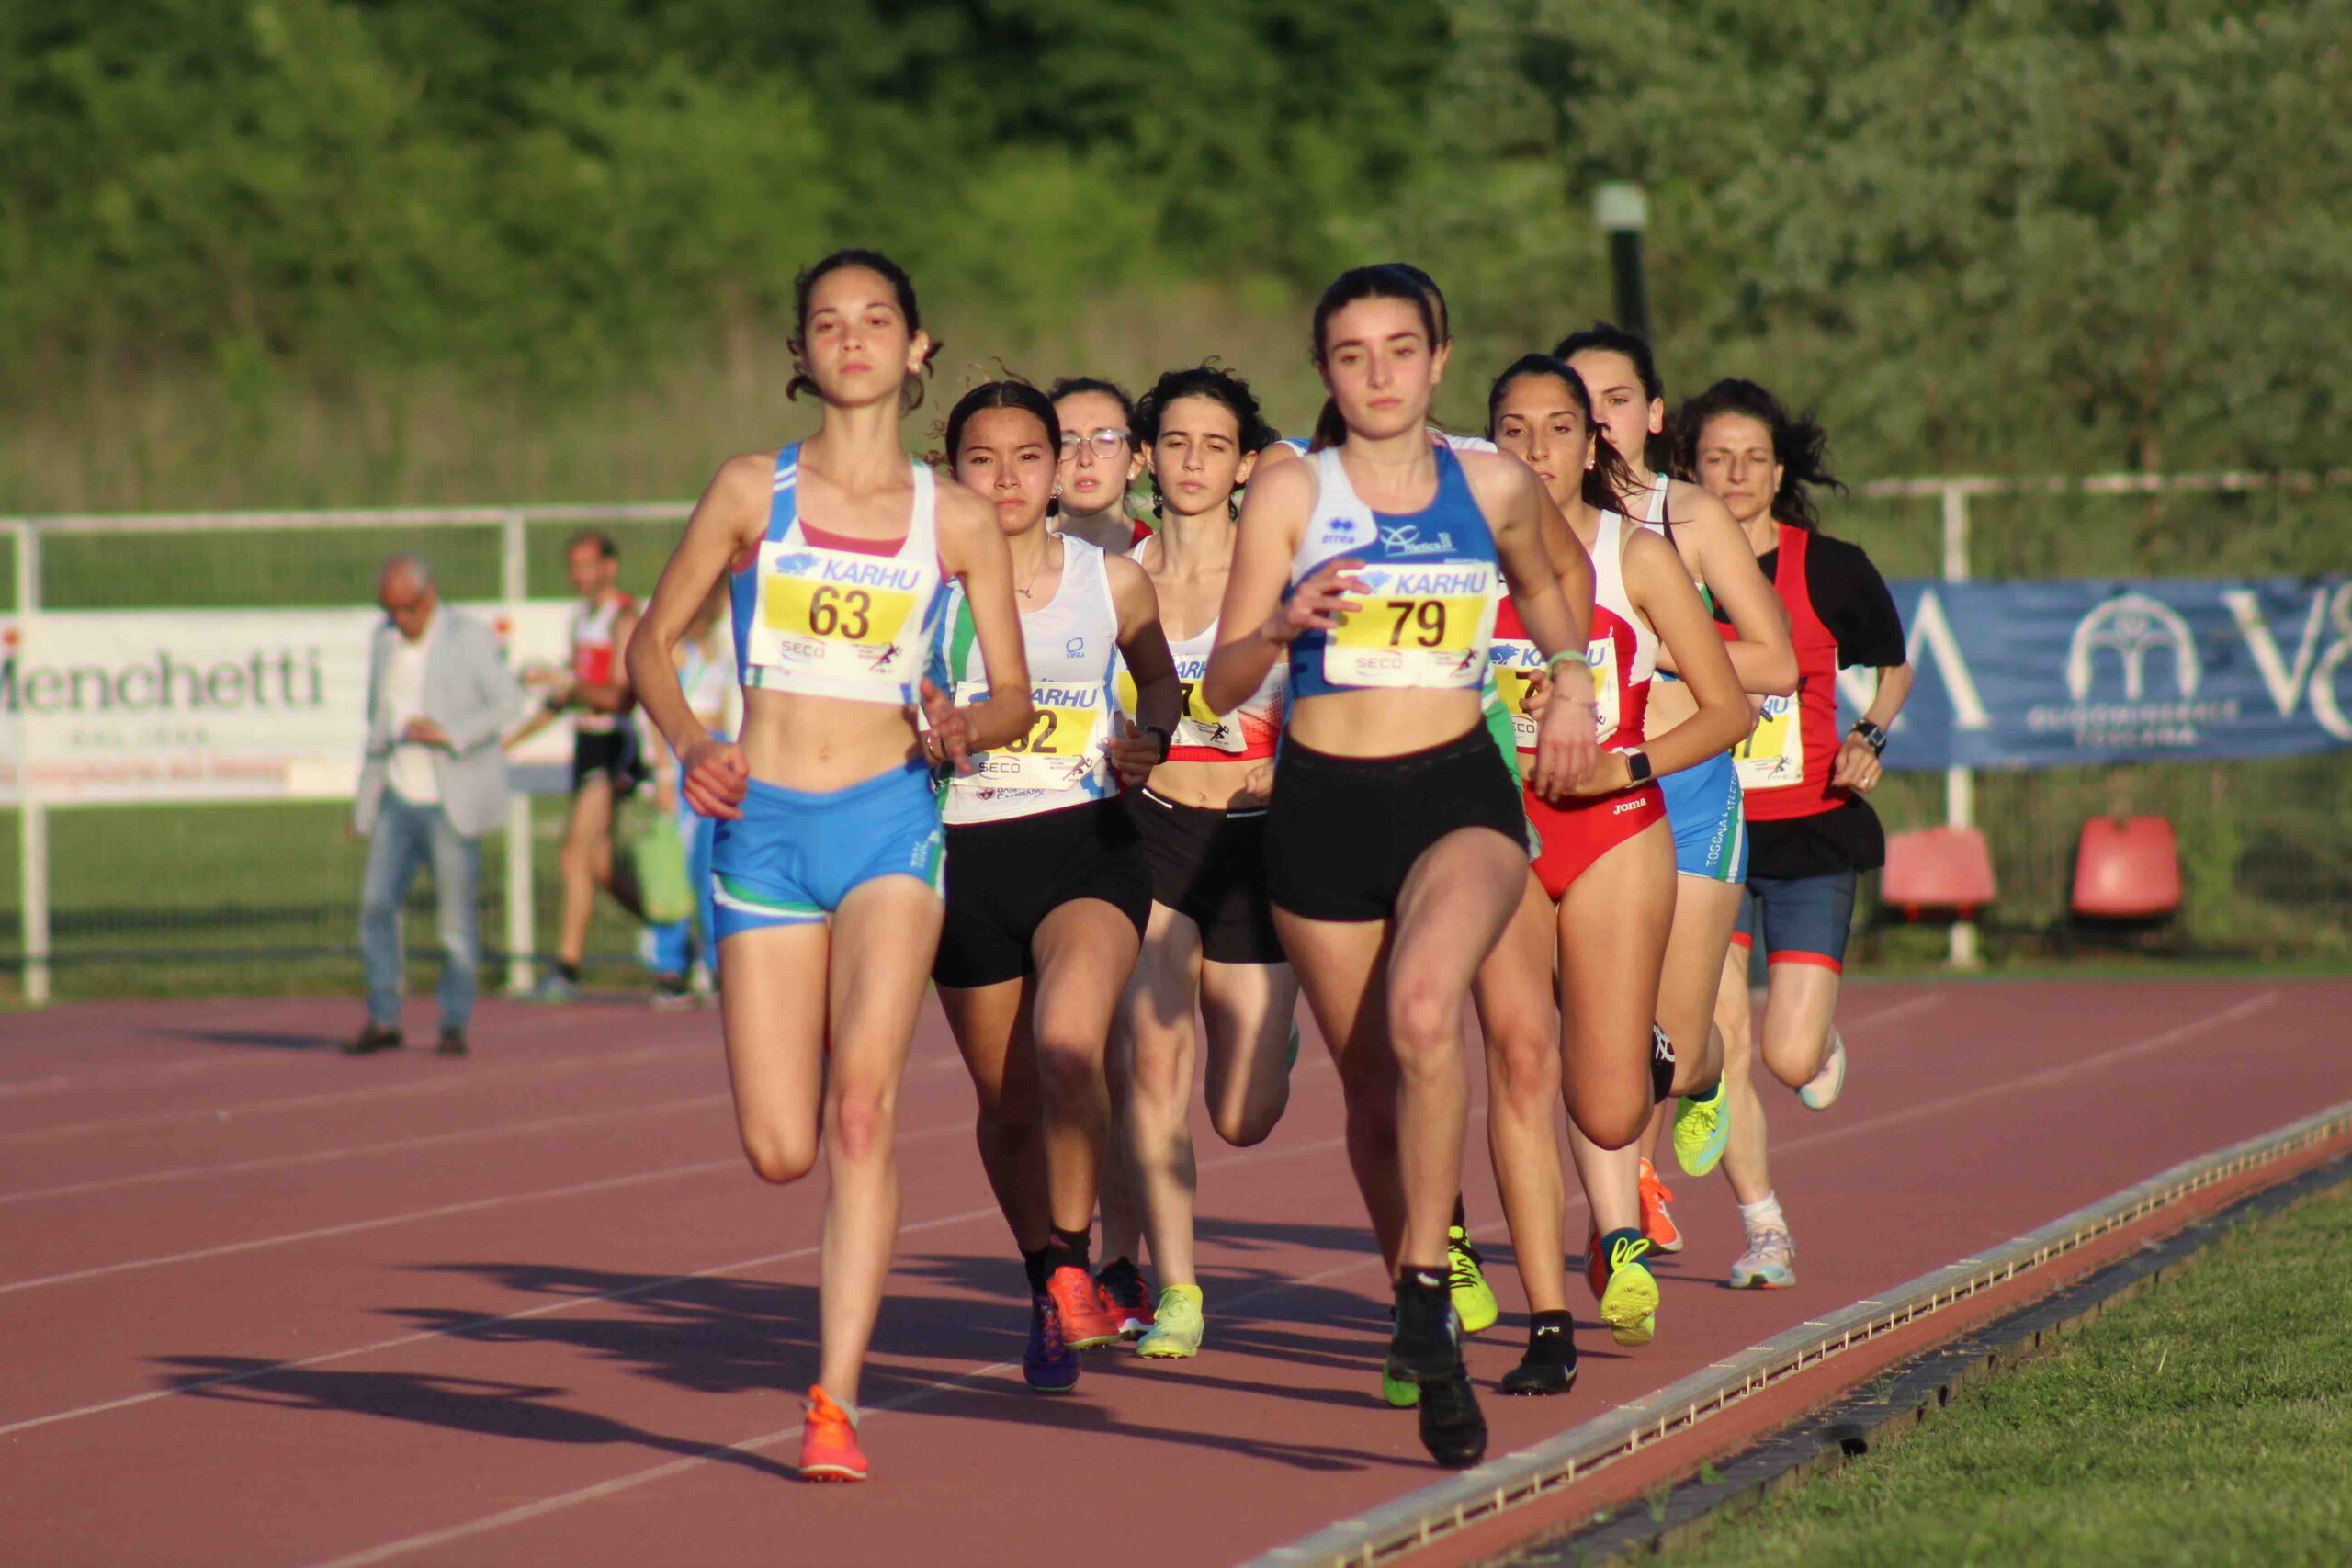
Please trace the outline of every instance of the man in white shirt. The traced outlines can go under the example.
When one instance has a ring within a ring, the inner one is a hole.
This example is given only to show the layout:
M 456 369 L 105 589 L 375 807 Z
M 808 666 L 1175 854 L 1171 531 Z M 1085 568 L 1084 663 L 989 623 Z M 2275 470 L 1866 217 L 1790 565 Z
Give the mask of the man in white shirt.
M 468 1051 L 466 1030 L 475 998 L 480 949 L 475 906 L 480 836 L 504 818 L 508 788 L 499 735 L 527 703 L 491 628 L 440 604 L 429 564 L 416 555 L 390 557 L 379 575 L 378 600 L 387 616 L 371 647 L 368 705 L 369 729 L 353 821 L 370 840 L 361 903 L 360 942 L 368 984 L 368 1022 L 345 1050 L 356 1055 L 399 1047 L 402 957 L 398 918 L 418 868 L 431 863 L 444 963 L 438 990 L 440 1054 L 463 1056 Z

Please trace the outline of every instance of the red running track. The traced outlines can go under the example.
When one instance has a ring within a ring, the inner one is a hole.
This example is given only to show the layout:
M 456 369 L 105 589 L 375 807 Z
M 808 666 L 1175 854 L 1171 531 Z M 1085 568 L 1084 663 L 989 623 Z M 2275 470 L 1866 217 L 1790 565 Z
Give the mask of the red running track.
M 713 1016 L 662 1017 L 616 1004 L 551 1012 L 487 1004 L 471 1059 L 339 1056 L 327 1038 L 356 1021 L 348 1003 L 187 1002 L 62 1008 L 0 1023 L 0 1537 L 14 1560 L 49 1563 L 1015 1562 L 1078 1550 L 1132 1567 L 1236 1561 L 1432 1480 L 1410 1416 L 1375 1402 L 1385 1294 L 1342 1156 L 1335 1076 L 1310 1043 L 1282 1128 L 1257 1150 L 1228 1150 L 1198 1123 L 1209 1345 L 1196 1361 L 1152 1364 L 1096 1351 L 1075 1397 L 1030 1396 L 1017 1374 L 1026 1302 L 971 1145 L 969 1089 L 935 1012 L 927 1014 L 901 1103 L 905 1232 L 865 1389 L 876 1481 L 865 1488 L 803 1488 L 793 1480 L 800 1387 L 813 1375 L 815 1254 L 823 1183 L 765 1189 L 738 1157 Z M 1566 1400 L 1485 1400 L 1499 1454 L 1792 1325 L 2030 1228 L 2172 1164 L 2352 1096 L 2352 982 L 2272 982 L 1853 984 L 1840 1015 L 1855 1060 L 1844 1101 L 1822 1117 L 1768 1089 L 1775 1177 L 1801 1247 L 1798 1289 L 1735 1294 L 1718 1284 L 1739 1239 L 1721 1180 L 1677 1183 L 1689 1251 L 1664 1263 L 1659 1340 L 1621 1352 L 1581 1313 L 1582 1382 Z M 1506 1315 L 1471 1348 L 1484 1387 L 1515 1361 L 1525 1327 L 1483 1157 L 1467 1192 Z

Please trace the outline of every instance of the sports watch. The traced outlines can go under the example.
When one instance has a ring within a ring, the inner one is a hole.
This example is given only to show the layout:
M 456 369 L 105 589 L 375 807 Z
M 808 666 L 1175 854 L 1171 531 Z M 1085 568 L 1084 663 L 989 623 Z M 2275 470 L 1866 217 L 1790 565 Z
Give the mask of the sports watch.
M 1636 787 L 1650 782 L 1654 776 L 1652 761 L 1644 750 L 1637 749 L 1629 749 L 1622 753 L 1626 758 L 1629 773 L 1629 787 Z
M 1157 726 L 1145 726 L 1142 732 L 1154 737 L 1158 739 L 1158 762 L 1166 763 L 1172 750 L 1172 735 L 1170 731 Z
M 1848 732 L 1861 738 L 1872 750 L 1875 755 L 1883 756 L 1888 742 L 1888 732 L 1884 728 L 1864 719 L 1857 721 Z

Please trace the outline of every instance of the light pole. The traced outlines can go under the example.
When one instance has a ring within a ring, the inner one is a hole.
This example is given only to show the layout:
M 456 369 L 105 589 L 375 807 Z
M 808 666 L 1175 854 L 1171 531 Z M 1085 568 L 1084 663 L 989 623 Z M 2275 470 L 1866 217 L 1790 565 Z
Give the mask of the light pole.
M 1643 239 L 1647 215 L 1646 197 L 1641 186 L 1630 182 L 1607 182 L 1595 189 L 1594 216 L 1607 236 L 1615 288 L 1617 324 L 1646 340 L 1651 334 L 1644 273 Z

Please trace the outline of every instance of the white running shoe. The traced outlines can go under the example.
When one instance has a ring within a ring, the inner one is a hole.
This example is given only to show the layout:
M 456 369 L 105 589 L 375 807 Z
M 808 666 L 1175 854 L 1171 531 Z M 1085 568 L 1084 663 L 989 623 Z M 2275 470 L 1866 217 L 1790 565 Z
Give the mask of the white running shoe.
M 1733 1289 L 1776 1289 L 1792 1287 L 1795 1282 L 1793 1265 L 1794 1247 L 1791 1234 L 1784 1228 L 1771 1227 L 1748 1234 L 1747 1249 L 1732 1266 L 1728 1280 Z
M 1842 1093 L 1847 1075 L 1847 1052 L 1842 1037 L 1833 1025 L 1829 1032 L 1829 1048 L 1816 1075 L 1796 1091 L 1802 1102 L 1808 1110 L 1817 1111 L 1825 1111 L 1834 1104 Z

